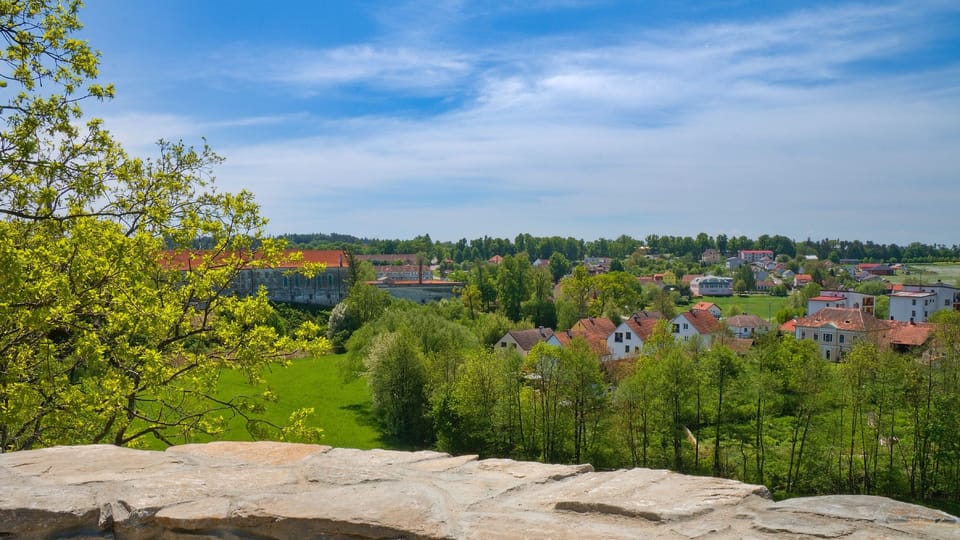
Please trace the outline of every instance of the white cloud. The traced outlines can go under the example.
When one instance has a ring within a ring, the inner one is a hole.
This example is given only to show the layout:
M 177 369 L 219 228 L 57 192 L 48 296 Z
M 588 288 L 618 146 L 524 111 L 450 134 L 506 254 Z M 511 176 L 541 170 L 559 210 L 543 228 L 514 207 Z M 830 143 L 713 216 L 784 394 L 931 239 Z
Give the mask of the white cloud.
M 592 47 L 548 38 L 469 51 L 423 39 L 472 16 L 453 3 L 408 32 L 397 31 L 380 41 L 326 49 L 247 56 L 257 76 L 302 92 L 359 85 L 417 96 L 449 96 L 460 105 L 414 119 L 384 114 L 342 119 L 264 114 L 248 120 L 200 121 L 169 115 L 124 117 L 118 121 L 125 140 L 190 135 L 256 123 L 314 123 L 312 133 L 218 147 L 229 160 L 218 174 L 225 189 L 249 188 L 257 194 L 274 232 L 336 231 L 383 237 L 402 237 L 429 232 L 437 240 L 527 232 L 584 237 L 734 231 L 817 235 L 908 242 L 921 231 L 945 235 L 923 225 L 939 219 L 940 231 L 960 227 L 950 202 L 960 199 L 953 182 L 960 165 L 960 94 L 957 64 L 926 71 L 851 71 L 851 65 L 897 58 L 938 38 L 933 32 L 917 36 L 914 29 L 932 16 L 913 3 L 811 10 L 753 22 L 713 24 L 625 34 L 613 45 Z M 227 62 L 234 78 L 244 79 L 244 65 Z M 922 228 L 909 229 L 897 221 L 902 213 Z

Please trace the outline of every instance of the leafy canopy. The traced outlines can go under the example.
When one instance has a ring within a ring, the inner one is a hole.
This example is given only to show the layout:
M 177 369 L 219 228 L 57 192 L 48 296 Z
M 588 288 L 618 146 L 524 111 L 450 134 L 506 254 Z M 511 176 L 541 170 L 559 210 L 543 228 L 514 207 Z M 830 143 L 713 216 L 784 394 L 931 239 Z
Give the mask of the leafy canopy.
M 229 294 L 229 284 L 242 268 L 271 265 L 280 255 L 282 246 L 260 239 L 265 222 L 250 193 L 226 194 L 215 191 L 210 170 L 222 160 L 206 146 L 198 149 L 161 141 L 157 158 L 144 160 L 128 156 L 97 119 L 83 121 L 82 100 L 111 98 L 113 87 L 96 84 L 98 54 L 72 35 L 79 29 L 79 1 L 0 0 L 0 86 L 7 101 L 0 101 L 0 270 L 5 278 L 0 283 L 0 451 L 77 443 L 132 444 L 149 434 L 169 443 L 188 440 L 196 433 L 217 433 L 226 416 L 255 414 L 259 402 L 240 398 L 217 400 L 213 392 L 221 368 L 241 368 L 253 381 L 266 363 L 307 344 L 321 351 L 326 341 L 313 339 L 318 329 L 310 323 L 288 337 L 265 325 L 272 311 L 264 295 L 240 299 Z M 211 249 L 194 255 L 189 272 L 181 272 L 164 256 L 165 248 L 186 249 L 201 237 Z M 302 411 L 290 420 L 302 426 Z M 292 432 L 280 430 L 274 436 L 293 436 Z

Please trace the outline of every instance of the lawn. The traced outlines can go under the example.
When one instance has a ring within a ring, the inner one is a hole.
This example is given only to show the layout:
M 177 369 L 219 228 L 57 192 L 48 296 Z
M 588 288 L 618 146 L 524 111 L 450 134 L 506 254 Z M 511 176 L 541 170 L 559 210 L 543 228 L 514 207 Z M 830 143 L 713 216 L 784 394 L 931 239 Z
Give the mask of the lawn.
M 289 367 L 274 366 L 265 376 L 268 385 L 277 397 L 277 401 L 268 404 L 264 418 L 278 425 L 286 424 L 291 413 L 298 408 L 313 407 L 315 411 L 308 421 L 309 426 L 323 428 L 323 438 L 319 443 L 333 446 L 365 449 L 390 447 L 389 443 L 383 442 L 371 416 L 371 399 L 366 379 L 357 379 L 347 383 L 342 380 L 338 367 L 338 361 L 342 355 L 331 355 L 319 358 L 295 359 Z M 239 373 L 229 371 L 222 374 L 219 389 L 220 399 L 227 400 L 236 395 L 255 395 L 263 392 L 263 387 L 255 388 L 248 385 Z M 215 440 L 250 441 L 251 437 L 246 431 L 242 418 L 238 417 L 230 421 L 225 432 L 217 436 Z M 165 446 L 150 438 L 147 445 L 161 449 Z M 196 443 L 212 439 L 197 437 Z
M 765 295 L 759 295 L 720 297 L 714 297 L 692 298 L 690 306 L 699 301 L 712 302 L 721 308 L 724 316 L 728 315 L 731 306 L 738 305 L 744 313 L 755 315 L 767 320 L 772 320 L 776 314 L 788 301 L 788 297 L 778 297 L 763 294 Z

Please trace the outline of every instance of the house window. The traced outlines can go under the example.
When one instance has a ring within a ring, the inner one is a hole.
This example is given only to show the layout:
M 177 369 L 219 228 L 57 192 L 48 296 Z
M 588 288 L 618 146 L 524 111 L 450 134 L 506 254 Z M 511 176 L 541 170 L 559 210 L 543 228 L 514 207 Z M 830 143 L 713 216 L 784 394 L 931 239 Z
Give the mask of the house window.
M 632 335 L 631 332 L 626 332 L 625 335 L 625 339 L 629 341 L 630 340 L 632 339 Z
M 816 341 L 818 340 L 818 335 L 819 334 L 815 333 L 813 335 L 813 340 Z
M 618 343 L 623 342 L 623 333 L 617 331 L 614 335 L 614 341 Z
M 630 347 L 629 345 L 625 345 L 625 353 L 629 353 L 630 351 Z
M 500 345 L 502 348 L 506 348 L 507 344 L 506 342 L 501 342 Z
M 673 324 L 672 327 L 672 333 L 679 333 L 680 330 L 679 325 L 680 324 Z
M 830 350 L 826 350 L 826 359 L 829 360 L 831 359 L 831 352 Z
M 683 325 L 683 329 L 686 330 L 690 327 L 689 326 L 688 323 L 684 323 Z
M 833 335 L 829 334 L 825 334 L 823 337 L 823 341 L 826 342 L 832 342 Z
M 913 299 L 912 301 L 912 305 L 916 305 L 916 299 Z
M 912 317 L 916 316 L 916 312 L 917 311 L 913 310 L 911 312 L 911 317 Z
M 839 343 L 843 344 L 845 339 L 845 337 L 842 333 L 840 336 L 839 334 Z
M 805 339 L 805 331 L 801 331 L 801 339 Z

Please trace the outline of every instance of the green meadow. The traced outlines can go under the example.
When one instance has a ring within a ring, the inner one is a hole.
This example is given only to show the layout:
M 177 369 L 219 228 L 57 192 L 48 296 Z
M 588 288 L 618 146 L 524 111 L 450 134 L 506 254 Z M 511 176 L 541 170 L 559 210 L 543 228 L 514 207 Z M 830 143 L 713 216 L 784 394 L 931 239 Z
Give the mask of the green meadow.
M 307 421 L 307 426 L 322 428 L 324 437 L 318 443 L 332 446 L 364 449 L 392 447 L 388 442 L 382 441 L 371 411 L 372 402 L 366 379 L 355 379 L 345 383 L 337 366 L 342 355 L 330 355 L 319 358 L 305 358 L 293 360 L 289 366 L 275 366 L 265 374 L 266 385 L 250 386 L 239 372 L 223 371 L 218 390 L 219 398 L 226 401 L 238 396 L 253 396 L 262 394 L 267 387 L 276 395 L 276 400 L 266 404 L 266 412 L 258 417 L 281 426 L 287 424 L 291 413 L 299 408 L 312 407 L 314 412 Z M 242 417 L 236 416 L 228 419 L 225 431 L 214 437 L 196 437 L 195 442 L 205 442 L 210 440 L 233 441 L 252 441 Z M 166 447 L 161 442 L 150 439 L 144 441 L 150 448 L 159 449 Z
M 690 302 L 690 306 L 700 301 L 711 302 L 720 307 L 724 316 L 728 316 L 731 307 L 735 305 L 739 307 L 743 313 L 755 315 L 767 320 L 772 320 L 778 311 L 784 307 L 787 303 L 789 297 L 778 297 L 763 294 L 765 295 L 757 295 L 718 297 L 691 298 Z

